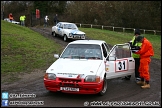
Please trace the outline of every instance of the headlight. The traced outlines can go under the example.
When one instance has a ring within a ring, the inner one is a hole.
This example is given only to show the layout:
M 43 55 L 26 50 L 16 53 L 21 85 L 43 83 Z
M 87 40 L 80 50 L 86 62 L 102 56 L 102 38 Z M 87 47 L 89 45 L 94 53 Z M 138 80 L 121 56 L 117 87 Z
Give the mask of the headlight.
M 85 38 L 85 34 L 83 34 L 82 33 L 81 38 Z
M 69 33 L 70 38 L 72 35 L 72 33 Z
M 52 73 L 45 73 L 44 78 L 47 79 L 55 80 L 56 79 L 56 75 Z
M 85 77 L 85 82 L 100 82 L 100 77 L 95 75 L 89 75 Z
M 83 37 L 86 35 L 84 34 L 80 35 Z

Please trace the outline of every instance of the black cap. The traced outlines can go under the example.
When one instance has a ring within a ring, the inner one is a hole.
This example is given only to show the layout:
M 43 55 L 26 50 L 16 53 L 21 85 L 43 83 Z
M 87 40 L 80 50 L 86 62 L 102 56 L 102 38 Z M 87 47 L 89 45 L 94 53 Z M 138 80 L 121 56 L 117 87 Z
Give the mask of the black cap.
M 140 34 L 140 30 L 138 29 L 136 29 L 134 35 L 138 34 L 139 36 Z
M 137 42 L 141 42 L 141 40 L 145 37 L 143 36 L 137 36 L 136 39 Z

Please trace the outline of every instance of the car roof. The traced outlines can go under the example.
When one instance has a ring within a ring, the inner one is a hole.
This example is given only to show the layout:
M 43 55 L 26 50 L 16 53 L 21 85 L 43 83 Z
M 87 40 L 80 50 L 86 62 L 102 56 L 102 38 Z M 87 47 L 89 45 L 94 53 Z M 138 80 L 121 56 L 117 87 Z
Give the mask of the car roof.
M 107 43 L 103 40 L 76 40 L 69 43 L 70 44 L 96 44 L 101 45 L 103 43 Z
M 9 18 L 4 18 L 4 20 L 9 20 Z M 15 22 L 17 21 L 13 20 L 11 21 L 15 21 Z
M 58 23 L 67 24 L 73 24 L 75 23 L 65 22 L 60 22 Z

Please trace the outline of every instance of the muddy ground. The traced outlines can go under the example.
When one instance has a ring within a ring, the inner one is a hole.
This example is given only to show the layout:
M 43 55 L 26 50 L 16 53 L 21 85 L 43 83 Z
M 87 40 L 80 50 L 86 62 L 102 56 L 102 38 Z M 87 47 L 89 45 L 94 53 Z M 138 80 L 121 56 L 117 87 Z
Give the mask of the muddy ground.
M 106 95 L 102 96 L 94 95 L 76 95 L 68 94 L 57 92 L 58 93 L 49 92 L 45 89 L 43 81 L 43 77 L 46 69 L 38 69 L 34 70 L 29 74 L 22 74 L 16 77 L 18 78 L 22 77 L 21 78 L 20 80 L 10 83 L 1 83 L 1 92 L 7 91 L 10 94 L 18 94 L 22 93 L 27 94 L 34 94 L 37 96 L 34 98 L 9 98 L 9 101 L 29 101 L 42 102 L 41 105 L 29 105 L 27 106 L 36 107 L 82 107 L 86 106 L 91 107 L 90 103 L 96 101 L 94 102 L 105 103 L 111 102 L 114 103 L 110 105 L 106 104 L 105 106 L 110 107 L 122 105 L 124 106 L 128 106 L 129 105 L 124 105 L 125 103 L 129 104 L 128 103 L 132 102 L 132 106 L 152 106 L 161 107 L 161 60 L 156 59 L 152 59 L 150 66 L 150 74 L 151 78 L 150 82 L 151 88 L 149 89 L 141 89 L 141 87 L 135 83 L 135 79 L 133 75 L 130 80 L 124 80 L 121 78 L 119 78 L 108 80 L 108 89 Z M 31 29 L 42 34 L 42 36 L 44 36 L 62 45 L 63 49 L 68 43 L 69 42 L 64 42 L 63 39 L 56 37 L 52 37 L 51 32 L 51 27 L 43 29 L 43 28 L 32 27 Z M 11 106 L 20 106 L 22 107 L 26 105 L 8 105 Z M 1 78 L 1 82 L 7 78 L 1 77 Z

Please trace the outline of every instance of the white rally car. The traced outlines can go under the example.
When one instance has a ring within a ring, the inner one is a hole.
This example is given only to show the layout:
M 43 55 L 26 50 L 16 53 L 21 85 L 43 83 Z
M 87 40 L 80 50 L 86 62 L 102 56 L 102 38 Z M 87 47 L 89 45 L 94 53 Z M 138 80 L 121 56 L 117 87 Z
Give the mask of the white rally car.
M 76 25 L 77 24 L 66 22 L 60 22 L 55 25 L 57 26 L 53 26 L 52 29 L 52 36 L 57 37 L 55 36 L 59 36 L 63 37 L 64 42 L 65 41 L 68 41 L 68 39 L 79 40 L 77 39 L 84 40 L 86 36 L 84 32 L 80 31 Z
M 20 22 L 18 22 L 14 20 L 12 20 L 13 25 L 14 24 L 16 24 L 20 25 Z M 4 21 L 11 22 L 9 18 L 5 18 Z
M 46 71 L 45 75 L 44 76 L 44 83 L 45 87 L 47 90 L 55 92 L 60 91 L 65 93 L 84 94 L 98 94 L 103 95 L 106 93 L 107 89 L 107 79 L 109 79 L 128 76 L 133 74 L 134 72 L 135 66 L 135 62 L 133 57 L 131 57 L 131 53 L 130 46 L 128 43 L 114 45 L 110 51 L 109 47 L 105 41 L 99 40 L 77 40 L 72 42 L 71 42 L 66 46 L 61 55 L 57 54 L 54 54 L 54 57 L 58 58 Z

